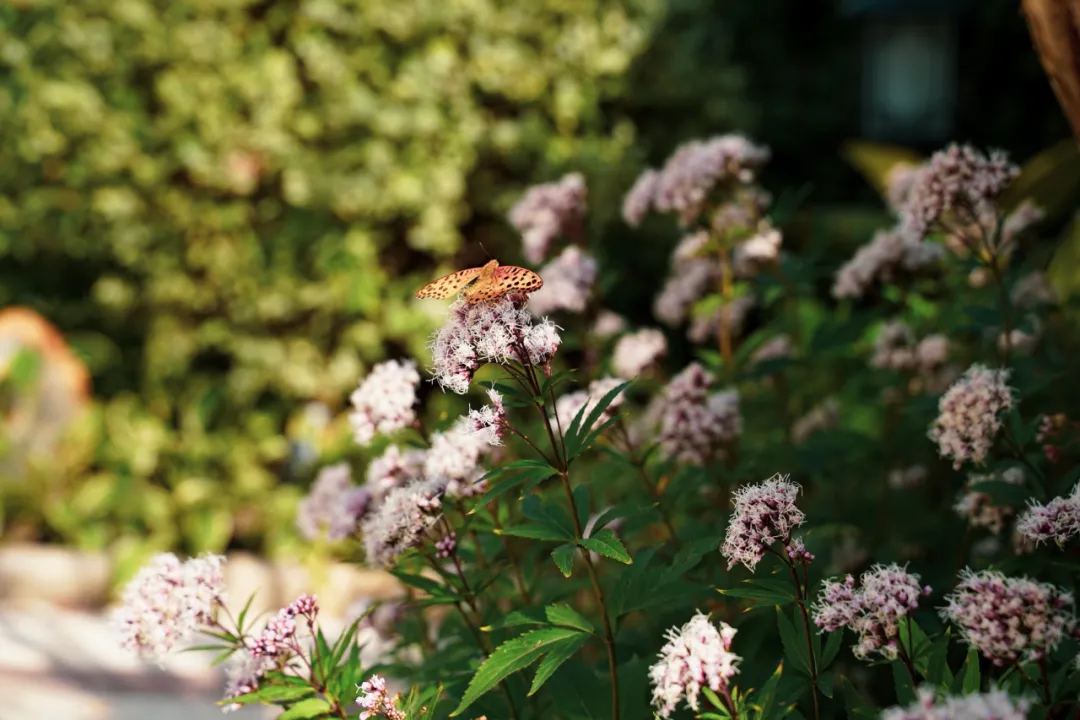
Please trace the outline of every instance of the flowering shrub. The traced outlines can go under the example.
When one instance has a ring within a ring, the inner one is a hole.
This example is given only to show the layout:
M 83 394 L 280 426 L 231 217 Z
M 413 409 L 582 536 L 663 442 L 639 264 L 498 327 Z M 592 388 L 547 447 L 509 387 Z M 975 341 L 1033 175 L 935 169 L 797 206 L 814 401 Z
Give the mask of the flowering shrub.
M 220 559 L 159 557 L 132 581 L 117 617 L 126 646 L 158 659 L 200 632 L 215 637 L 231 662 L 224 708 L 260 702 L 285 707 L 283 718 L 665 718 L 883 717 L 887 718 L 1067 718 L 1079 711 L 1080 674 L 1075 611 L 1080 513 L 1075 425 L 1054 386 L 1069 375 L 1070 342 L 1052 295 L 1018 258 L 1040 212 L 1028 202 L 1009 208 L 1001 198 L 1019 172 L 1004 155 L 955 146 L 892 176 L 888 197 L 896 225 L 878 233 L 842 267 L 828 268 L 836 305 L 825 309 L 815 291 L 821 268 L 784 247 L 781 217 L 756 176 L 770 152 L 738 135 L 685 143 L 660 170 L 646 170 L 625 196 L 624 221 L 636 227 L 651 213 L 670 215 L 682 233 L 653 311 L 662 327 L 635 327 L 602 306 L 584 231 L 588 194 L 578 174 L 529 191 L 509 218 L 524 237 L 523 255 L 546 280 L 543 291 L 451 305 L 426 358 L 389 362 L 366 375 L 353 395 L 356 443 L 377 448 L 359 484 L 347 462 L 325 466 L 296 517 L 300 532 L 351 559 L 394 574 L 404 591 L 394 602 L 369 606 L 333 641 L 321 631 L 316 598 L 303 595 L 257 630 L 222 590 Z M 427 428 L 421 381 L 473 400 L 469 410 L 435 428 Z M 694 357 L 677 368 L 676 329 L 694 346 Z

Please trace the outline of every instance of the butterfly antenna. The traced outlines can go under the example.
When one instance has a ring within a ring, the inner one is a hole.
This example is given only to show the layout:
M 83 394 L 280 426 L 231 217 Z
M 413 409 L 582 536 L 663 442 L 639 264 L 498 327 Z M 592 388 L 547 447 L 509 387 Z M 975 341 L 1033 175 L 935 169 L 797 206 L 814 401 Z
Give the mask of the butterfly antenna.
M 478 243 L 487 256 L 489 260 L 493 259 L 489 252 L 487 251 L 482 242 L 478 241 Z

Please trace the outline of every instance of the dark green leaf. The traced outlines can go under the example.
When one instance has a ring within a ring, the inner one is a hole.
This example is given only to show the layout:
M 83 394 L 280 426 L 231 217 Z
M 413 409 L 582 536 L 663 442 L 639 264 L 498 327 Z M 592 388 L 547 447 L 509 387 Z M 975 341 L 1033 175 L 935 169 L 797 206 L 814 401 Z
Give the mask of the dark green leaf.
M 583 539 L 579 542 L 582 546 L 591 551 L 626 564 L 631 564 L 632 560 L 622 543 L 610 528 L 603 528 L 592 537 Z
M 836 657 L 842 645 L 844 634 L 843 629 L 829 633 L 819 664 L 819 672 L 828 668 Z
M 897 695 L 897 702 L 902 705 L 908 705 L 916 701 L 916 695 L 914 686 L 908 670 L 900 660 L 895 660 L 890 664 L 892 670 L 894 681 L 895 690 Z
M 331 705 L 325 700 L 320 698 L 308 698 L 297 703 L 278 716 L 278 720 L 313 720 L 324 717 L 328 714 L 331 709 Z
M 552 554 L 555 563 L 562 574 L 566 577 L 570 577 L 572 570 L 574 557 L 577 549 L 576 544 L 567 543 L 555 549 Z
M 568 533 L 564 529 L 556 527 L 533 524 L 502 528 L 494 531 L 497 534 L 538 540 L 542 540 L 560 542 L 573 538 L 573 532 Z
M 960 673 L 962 679 L 961 690 L 962 694 L 966 695 L 979 692 L 981 685 L 979 658 L 978 654 L 974 647 L 969 647 L 968 653 Z
M 497 648 L 480 666 L 471 680 L 457 708 L 451 713 L 451 717 L 456 716 L 510 675 L 523 669 L 535 662 L 558 642 L 570 638 L 582 635 L 578 631 L 565 628 L 545 628 L 532 631 L 520 637 L 507 641 Z
M 786 616 L 781 607 L 777 607 L 778 625 L 785 656 L 791 661 L 794 668 L 809 677 L 810 673 L 809 652 L 805 637 L 796 628 L 795 624 Z
M 570 659 L 587 640 L 589 636 L 583 633 L 577 635 L 555 643 L 539 664 L 528 694 L 530 696 L 536 693 L 548 680 L 558 668 Z
M 568 605 L 563 603 L 556 603 L 548 606 L 545 610 L 546 619 L 551 623 L 555 625 L 570 627 L 589 633 L 595 632 L 593 625 L 589 620 Z

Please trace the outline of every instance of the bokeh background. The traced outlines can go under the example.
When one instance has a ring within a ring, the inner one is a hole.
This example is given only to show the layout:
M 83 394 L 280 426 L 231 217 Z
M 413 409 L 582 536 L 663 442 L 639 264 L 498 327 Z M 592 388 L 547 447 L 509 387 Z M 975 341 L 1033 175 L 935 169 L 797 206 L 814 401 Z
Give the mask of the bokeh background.
M 872 140 L 926 153 L 951 140 L 1007 149 L 1020 163 L 1070 137 L 1015 0 L 754 0 L 300 0 L 7 0 L 0 8 L 0 399 L 0 519 L 3 545 L 53 544 L 107 555 L 113 583 L 126 577 L 153 552 L 247 551 L 271 559 L 303 555 L 293 523 L 296 505 L 320 464 L 355 454 L 346 420 L 349 393 L 371 365 L 387 357 L 422 355 L 444 308 L 411 299 L 415 289 L 438 274 L 486 262 L 522 263 L 520 242 L 504 217 L 526 186 L 579 170 L 589 184 L 589 246 L 600 262 L 602 305 L 646 325 L 677 233 L 660 219 L 632 232 L 618 216 L 623 195 L 643 167 L 660 164 L 679 142 L 736 130 L 773 149 L 762 181 L 790 211 L 785 249 L 815 248 L 833 268 L 888 220 L 879 196 L 854 161 L 851 140 Z M 821 297 L 827 302 L 830 277 L 821 277 Z

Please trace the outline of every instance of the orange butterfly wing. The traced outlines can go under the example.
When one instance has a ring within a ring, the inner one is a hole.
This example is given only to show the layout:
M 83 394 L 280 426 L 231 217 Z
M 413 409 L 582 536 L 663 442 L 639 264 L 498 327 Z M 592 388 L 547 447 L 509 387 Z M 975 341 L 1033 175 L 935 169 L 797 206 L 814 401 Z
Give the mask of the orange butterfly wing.
M 464 293 L 470 304 L 497 299 L 504 295 L 513 293 L 524 295 L 540 289 L 543 285 L 543 281 L 538 274 L 528 269 L 517 266 L 500 266 L 495 268 L 490 282 L 483 279 Z
M 463 270 L 444 276 L 422 287 L 416 294 L 416 298 L 436 298 L 441 299 L 449 297 L 458 293 L 481 274 L 482 268 L 478 267 Z

